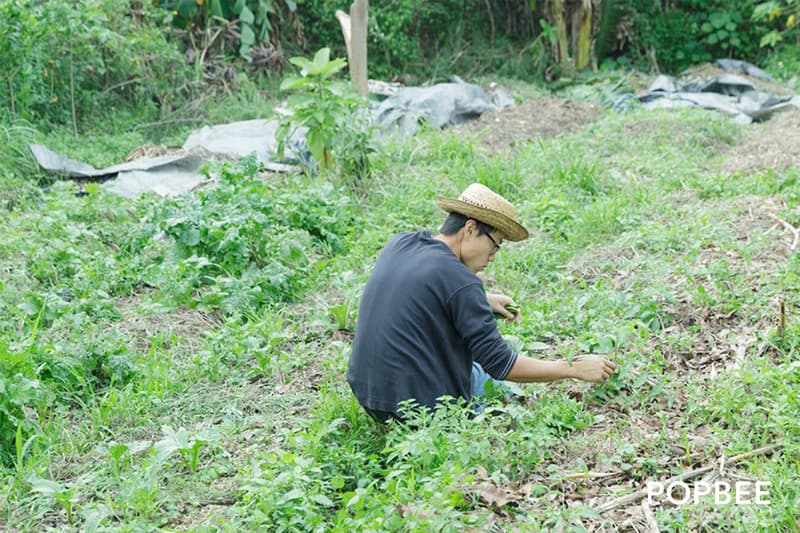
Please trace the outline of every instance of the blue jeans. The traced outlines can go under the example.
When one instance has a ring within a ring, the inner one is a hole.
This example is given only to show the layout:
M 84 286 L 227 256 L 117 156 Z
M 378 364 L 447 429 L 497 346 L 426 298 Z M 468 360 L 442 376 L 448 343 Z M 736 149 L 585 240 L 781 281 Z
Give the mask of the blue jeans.
M 502 382 L 491 377 L 477 362 L 472 362 L 472 397 L 478 397 L 486 395 L 486 383 L 491 381 L 494 387 L 497 388 L 505 387 Z

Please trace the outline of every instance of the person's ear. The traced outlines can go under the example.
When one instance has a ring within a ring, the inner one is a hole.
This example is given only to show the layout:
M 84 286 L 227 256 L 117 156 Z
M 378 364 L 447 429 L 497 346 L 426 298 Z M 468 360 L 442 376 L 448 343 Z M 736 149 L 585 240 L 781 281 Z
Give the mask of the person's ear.
M 477 224 L 475 220 L 471 219 L 468 219 L 465 223 L 464 229 L 465 227 L 465 229 L 468 234 L 472 232 L 477 228 Z

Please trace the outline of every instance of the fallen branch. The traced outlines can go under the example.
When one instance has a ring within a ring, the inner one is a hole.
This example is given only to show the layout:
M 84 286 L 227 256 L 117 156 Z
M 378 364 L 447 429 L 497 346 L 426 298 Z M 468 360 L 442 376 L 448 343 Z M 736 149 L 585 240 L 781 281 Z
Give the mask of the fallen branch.
M 564 477 L 558 478 L 552 480 L 558 482 L 565 481 L 575 480 L 590 479 L 599 479 L 616 476 L 622 474 L 619 472 L 593 472 L 589 472 L 575 473 L 565 475 Z
M 792 243 L 790 247 L 790 252 L 794 252 L 797 248 L 798 242 L 800 239 L 800 231 L 796 228 L 784 220 L 770 213 L 766 213 L 769 217 L 775 220 L 781 224 L 784 228 L 788 230 L 792 233 L 793 237 Z
M 138 125 L 133 128 L 133 131 L 138 131 L 139 129 L 167 125 L 169 124 L 182 123 L 198 122 L 204 120 L 203 118 L 193 117 L 187 118 L 181 118 L 167 119 Z
M 660 529 L 653 513 L 650 507 L 644 500 L 641 505 L 646 527 L 646 533 L 660 533 Z
M 603 513 L 628 504 L 636 502 L 647 496 L 647 491 L 643 489 L 633 493 L 605 503 L 595 508 L 598 513 Z M 716 464 L 712 466 L 708 466 L 688 471 L 662 482 L 666 486 L 678 482 L 682 482 L 702 474 L 712 471 L 720 467 Z M 782 447 L 784 445 L 770 445 L 758 449 L 728 458 L 724 463 L 728 465 L 759 455 L 766 454 Z

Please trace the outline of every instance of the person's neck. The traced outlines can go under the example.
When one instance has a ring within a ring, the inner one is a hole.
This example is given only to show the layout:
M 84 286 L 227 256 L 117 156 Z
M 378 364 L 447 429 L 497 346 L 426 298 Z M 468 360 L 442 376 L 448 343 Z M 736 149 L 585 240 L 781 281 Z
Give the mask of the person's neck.
M 459 252 L 458 240 L 457 235 L 453 235 L 449 236 L 440 233 L 433 238 L 444 242 L 456 257 L 461 260 Z

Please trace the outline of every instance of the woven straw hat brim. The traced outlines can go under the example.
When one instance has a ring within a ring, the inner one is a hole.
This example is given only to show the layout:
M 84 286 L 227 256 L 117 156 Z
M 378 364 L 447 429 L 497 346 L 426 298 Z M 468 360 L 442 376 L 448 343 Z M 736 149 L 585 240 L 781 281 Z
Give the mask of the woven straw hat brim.
M 484 223 L 492 226 L 498 230 L 503 232 L 507 240 L 515 242 L 524 240 L 528 238 L 529 234 L 527 229 L 516 221 L 509 217 L 499 212 L 456 199 L 440 197 L 437 201 L 441 208 L 448 212 L 456 212 Z

